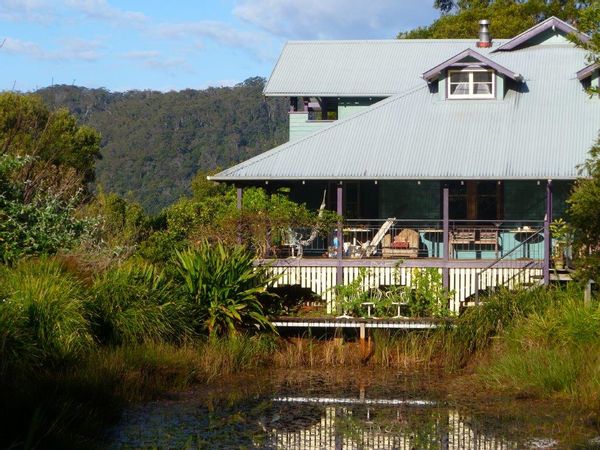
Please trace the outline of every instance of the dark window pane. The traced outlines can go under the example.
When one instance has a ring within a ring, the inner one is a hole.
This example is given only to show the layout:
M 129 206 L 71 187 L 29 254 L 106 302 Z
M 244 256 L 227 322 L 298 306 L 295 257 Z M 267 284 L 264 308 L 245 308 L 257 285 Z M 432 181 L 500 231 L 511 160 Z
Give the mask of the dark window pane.
M 491 83 L 492 81 L 492 73 L 488 72 L 473 72 L 473 78 L 474 82 L 482 82 Z

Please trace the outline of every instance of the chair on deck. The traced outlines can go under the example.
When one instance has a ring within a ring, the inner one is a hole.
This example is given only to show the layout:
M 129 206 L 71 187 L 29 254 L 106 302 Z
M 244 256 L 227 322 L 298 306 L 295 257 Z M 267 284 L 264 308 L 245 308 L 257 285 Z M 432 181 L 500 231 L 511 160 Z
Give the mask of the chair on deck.
M 400 231 L 391 243 L 389 247 L 384 247 L 382 250 L 383 257 L 397 257 L 414 258 L 418 257 L 420 238 L 419 232 L 407 228 Z
M 360 252 L 361 252 L 361 256 L 366 257 L 372 256 L 377 250 L 377 248 L 384 238 L 391 227 L 392 227 L 396 220 L 395 216 L 394 218 L 388 218 L 383 224 L 375 235 L 371 241 L 367 241 L 361 245 Z

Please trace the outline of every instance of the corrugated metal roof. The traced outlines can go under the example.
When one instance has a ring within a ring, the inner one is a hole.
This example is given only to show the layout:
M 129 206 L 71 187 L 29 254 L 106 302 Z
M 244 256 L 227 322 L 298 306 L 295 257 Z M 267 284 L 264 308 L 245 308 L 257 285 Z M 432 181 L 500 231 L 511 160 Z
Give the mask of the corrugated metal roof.
M 598 135 L 600 123 L 600 98 L 590 98 L 575 75 L 585 60 L 585 52 L 568 45 L 540 45 L 512 52 L 500 52 L 490 55 L 495 61 L 522 74 L 525 80 L 524 92 L 509 91 L 504 100 L 441 100 L 438 94 L 431 93 L 424 81 L 417 78 L 432 63 L 426 51 L 421 59 L 413 49 L 409 53 L 414 77 L 411 89 L 375 104 L 370 108 L 302 139 L 285 144 L 211 177 L 216 180 L 319 179 L 479 179 L 483 178 L 502 179 L 571 179 L 577 177 L 577 165 L 582 163 Z M 427 46 L 416 45 L 420 48 L 443 48 L 443 54 L 437 54 L 437 62 L 442 61 L 447 53 L 457 54 L 455 44 L 447 45 L 434 43 Z M 393 72 L 387 74 L 389 83 L 395 78 Z M 354 69 L 348 73 L 348 79 L 353 80 Z
M 475 48 L 476 40 L 469 39 L 445 40 L 394 40 L 325 41 L 289 41 L 284 47 L 277 63 L 264 89 L 264 94 L 268 96 L 323 96 L 386 97 L 404 92 L 407 88 L 416 84 L 424 72 L 468 48 Z M 476 50 L 489 58 L 489 52 L 507 40 L 494 40 L 494 47 Z

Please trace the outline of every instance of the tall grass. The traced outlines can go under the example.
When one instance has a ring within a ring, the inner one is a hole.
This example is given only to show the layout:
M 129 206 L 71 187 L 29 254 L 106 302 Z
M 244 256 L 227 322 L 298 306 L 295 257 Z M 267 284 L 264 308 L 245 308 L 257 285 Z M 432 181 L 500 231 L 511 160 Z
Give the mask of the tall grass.
M 39 260 L 23 260 L 11 269 L 4 268 L 0 270 L 0 358 L 4 366 L 15 364 L 22 368 L 27 364 L 58 362 L 77 357 L 92 345 L 92 338 L 84 312 L 84 293 L 80 283 L 64 271 L 61 265 L 53 260 L 43 259 Z
M 185 308 L 175 287 L 156 266 L 138 262 L 128 262 L 112 268 L 94 278 L 86 305 L 94 334 L 101 343 L 110 344 L 138 343 L 145 341 L 163 341 L 183 339 L 192 334 L 191 318 L 186 316 Z
M 496 337 L 523 318 L 535 313 L 543 314 L 553 305 L 574 296 L 580 295 L 580 291 L 576 287 L 568 290 L 560 289 L 548 289 L 540 287 L 540 288 L 511 291 L 503 289 L 487 299 L 479 306 L 470 308 L 457 318 L 453 327 L 440 330 L 441 335 L 439 339 L 445 355 L 447 366 L 452 369 L 464 367 L 475 356 L 488 349 Z
M 543 311 L 536 311 L 518 321 L 502 335 L 502 339 L 497 342 L 491 352 L 488 361 L 479 368 L 481 378 L 490 386 L 535 395 L 560 395 L 575 399 L 581 404 L 592 407 L 600 407 L 600 304 L 584 305 L 581 296 L 572 296 L 561 301 L 554 301 L 550 307 Z

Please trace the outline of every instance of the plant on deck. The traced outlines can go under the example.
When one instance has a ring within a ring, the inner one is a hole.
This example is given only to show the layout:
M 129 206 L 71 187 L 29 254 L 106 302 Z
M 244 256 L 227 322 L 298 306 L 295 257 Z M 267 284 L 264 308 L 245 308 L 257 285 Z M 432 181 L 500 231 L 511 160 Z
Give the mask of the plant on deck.
M 205 241 L 197 248 L 193 248 L 177 253 L 176 263 L 179 276 L 183 282 L 189 317 L 197 331 L 206 332 L 211 336 L 240 333 L 243 329 L 273 329 L 264 312 L 261 297 L 268 296 L 267 288 L 275 279 L 268 274 L 266 267 L 254 265 L 254 254 L 241 246 L 229 247 L 219 243 L 211 245 Z
M 449 303 L 451 295 L 443 286 L 441 276 L 437 269 L 413 269 L 411 273 L 412 283 L 406 286 L 393 285 L 383 288 L 376 287 L 368 288 L 370 272 L 366 268 L 361 268 L 357 276 L 350 282 L 344 285 L 335 286 L 336 299 L 338 299 L 338 312 L 360 317 L 366 313 L 365 303 L 371 303 L 374 315 L 381 317 L 394 315 L 397 311 L 395 307 L 399 304 L 408 310 L 409 317 L 446 317 L 450 316 Z M 397 270 L 394 278 L 400 281 L 400 276 Z

